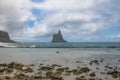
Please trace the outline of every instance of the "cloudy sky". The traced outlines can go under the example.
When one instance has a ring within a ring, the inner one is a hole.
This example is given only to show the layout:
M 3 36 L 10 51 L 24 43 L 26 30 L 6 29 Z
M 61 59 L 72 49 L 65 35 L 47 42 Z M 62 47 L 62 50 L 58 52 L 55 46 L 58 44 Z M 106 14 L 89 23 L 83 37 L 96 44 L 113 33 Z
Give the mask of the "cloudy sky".
M 0 30 L 2 30 L 7 31 L 10 35 L 11 39 L 18 41 L 29 41 L 50 42 L 53 34 L 57 33 L 58 30 L 61 30 L 64 37 L 67 41 L 72 42 L 96 42 L 103 41 L 101 42 L 112 41 L 116 41 L 114 42 L 120 41 L 120 0 L 0 0 Z

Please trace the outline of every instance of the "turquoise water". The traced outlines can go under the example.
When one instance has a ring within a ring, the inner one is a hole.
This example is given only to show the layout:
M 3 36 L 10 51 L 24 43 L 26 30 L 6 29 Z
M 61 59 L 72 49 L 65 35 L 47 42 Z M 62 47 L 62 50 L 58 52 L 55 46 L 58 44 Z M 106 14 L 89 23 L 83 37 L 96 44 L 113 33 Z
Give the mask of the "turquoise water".
M 61 43 L 55 43 L 41 42 L 32 42 L 30 43 L 7 43 L 4 45 L 11 47 L 9 46 L 18 47 L 36 47 L 41 48 L 39 47 L 46 48 L 59 48 L 57 47 L 64 48 L 104 48 L 108 47 L 117 48 L 115 47 L 120 48 L 120 42 L 75 42 Z

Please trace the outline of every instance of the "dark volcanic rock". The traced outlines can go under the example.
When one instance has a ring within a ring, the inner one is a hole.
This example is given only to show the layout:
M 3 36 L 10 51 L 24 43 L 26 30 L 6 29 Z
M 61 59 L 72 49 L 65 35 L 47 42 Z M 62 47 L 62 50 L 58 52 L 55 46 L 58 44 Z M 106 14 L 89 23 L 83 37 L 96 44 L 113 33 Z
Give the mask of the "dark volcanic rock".
M 9 34 L 7 32 L 3 31 L 0 30 L 0 42 L 5 42 L 10 43 L 14 43 L 14 41 L 10 40 Z
M 59 33 L 58 34 L 54 34 L 53 37 L 52 41 L 50 42 L 57 42 L 55 43 L 60 42 L 66 42 L 68 41 L 64 40 L 60 30 L 59 29 Z

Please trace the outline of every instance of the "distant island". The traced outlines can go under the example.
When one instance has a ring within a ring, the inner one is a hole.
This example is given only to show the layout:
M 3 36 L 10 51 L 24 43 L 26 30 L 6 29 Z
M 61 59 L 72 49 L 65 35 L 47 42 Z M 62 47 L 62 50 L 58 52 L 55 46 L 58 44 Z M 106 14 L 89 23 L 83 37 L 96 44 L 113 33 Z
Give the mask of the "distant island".
M 1 31 L 0 29 L 0 42 L 13 43 L 15 42 L 11 40 L 8 33 L 4 31 Z
M 66 42 L 67 42 L 66 39 L 65 41 L 62 35 L 60 29 L 57 34 L 54 34 L 51 42 L 53 43 Z

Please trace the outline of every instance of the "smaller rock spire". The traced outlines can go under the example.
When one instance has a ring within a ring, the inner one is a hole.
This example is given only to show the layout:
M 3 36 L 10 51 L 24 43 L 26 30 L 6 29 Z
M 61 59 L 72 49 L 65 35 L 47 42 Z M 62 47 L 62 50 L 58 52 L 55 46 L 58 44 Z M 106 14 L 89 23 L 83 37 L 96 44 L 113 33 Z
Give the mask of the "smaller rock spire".
M 59 34 L 61 34 L 61 30 L 59 30 Z

